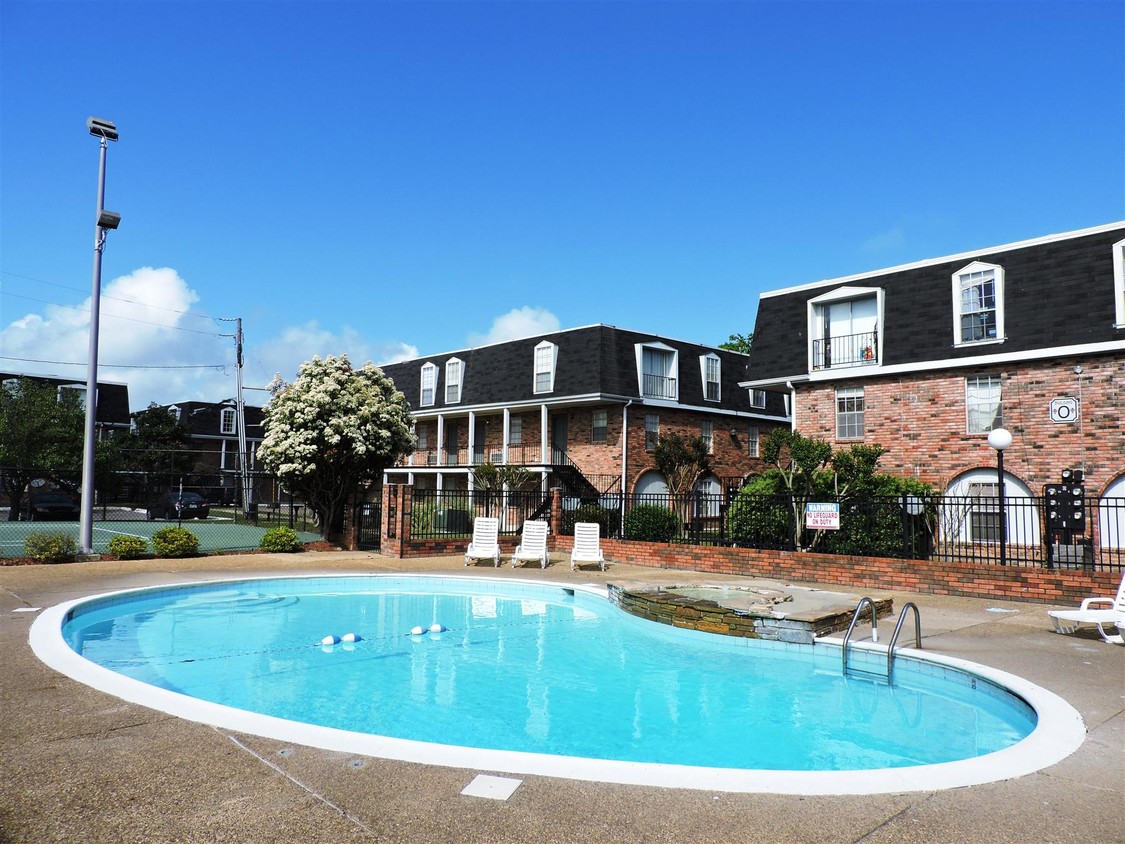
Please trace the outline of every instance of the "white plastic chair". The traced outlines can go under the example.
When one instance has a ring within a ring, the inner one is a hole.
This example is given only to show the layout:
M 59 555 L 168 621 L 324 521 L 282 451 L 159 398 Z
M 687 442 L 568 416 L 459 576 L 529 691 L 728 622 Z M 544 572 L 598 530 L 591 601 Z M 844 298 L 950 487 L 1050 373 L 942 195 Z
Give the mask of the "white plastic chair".
M 1083 625 L 1095 625 L 1105 642 L 1125 644 L 1125 635 L 1121 632 L 1125 624 L 1125 575 L 1123 577 L 1115 598 L 1107 597 L 1092 597 L 1084 599 L 1077 610 L 1047 611 L 1053 622 L 1055 632 L 1063 634 L 1073 634 Z M 1105 627 L 1116 628 L 1117 633 L 1108 633 Z M 1095 609 L 1090 606 L 1102 604 L 1109 606 Z
M 512 558 L 512 568 L 516 567 L 517 562 L 534 561 L 539 561 L 541 568 L 546 568 L 549 558 L 547 546 L 549 525 L 546 521 L 536 520 L 529 520 L 524 522 L 522 533 L 522 541 L 517 547 Z
M 468 566 L 472 561 L 484 559 L 491 559 L 496 567 L 500 567 L 500 551 L 498 539 L 499 520 L 494 517 L 479 517 L 474 520 L 473 527 L 473 535 L 465 555 L 465 565 Z
M 601 570 L 605 571 L 605 559 L 600 546 L 600 525 L 596 523 L 576 523 L 574 527 L 574 540 L 571 558 L 571 567 L 573 571 L 579 563 L 596 563 L 600 565 Z

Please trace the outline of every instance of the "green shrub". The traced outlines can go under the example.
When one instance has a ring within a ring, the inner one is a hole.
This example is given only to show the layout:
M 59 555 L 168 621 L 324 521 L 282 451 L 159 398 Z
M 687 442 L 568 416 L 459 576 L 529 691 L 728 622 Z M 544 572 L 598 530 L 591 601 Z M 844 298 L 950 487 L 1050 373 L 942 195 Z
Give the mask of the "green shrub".
M 34 533 L 27 536 L 24 544 L 25 554 L 38 562 L 47 563 L 72 562 L 78 549 L 76 543 L 71 536 L 59 533 Z
M 634 507 L 626 513 L 624 521 L 625 538 L 631 540 L 658 542 L 669 542 L 679 534 L 680 520 L 674 511 L 668 508 L 655 505 L 646 504 Z
M 304 548 L 294 529 L 287 527 L 279 526 L 267 530 L 261 538 L 259 549 L 270 552 L 287 553 L 300 551 Z
M 111 538 L 108 545 L 108 549 L 111 554 L 122 560 L 138 559 L 148 553 L 148 541 L 142 537 L 118 534 Z
M 726 513 L 726 534 L 731 541 L 743 547 L 782 548 L 791 547 L 793 532 L 792 524 L 793 518 L 788 497 L 778 475 L 774 473 L 768 473 L 751 480 L 741 488 Z
M 190 530 L 180 527 L 166 527 L 154 533 L 152 539 L 154 552 L 157 557 L 176 558 L 195 556 L 198 552 L 198 538 Z
M 619 523 L 619 509 L 608 509 L 596 503 L 585 503 L 572 510 L 563 510 L 562 515 L 562 523 L 558 532 L 563 535 L 573 535 L 575 523 L 596 523 L 600 525 L 600 536 L 607 537 L 616 535 L 616 530 Z

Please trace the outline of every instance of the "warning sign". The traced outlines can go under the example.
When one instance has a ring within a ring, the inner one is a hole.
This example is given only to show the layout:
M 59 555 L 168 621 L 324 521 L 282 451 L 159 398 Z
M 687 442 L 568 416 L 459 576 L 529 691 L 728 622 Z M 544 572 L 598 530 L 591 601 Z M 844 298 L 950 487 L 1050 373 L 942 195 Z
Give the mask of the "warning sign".
M 822 530 L 839 530 L 840 524 L 839 503 L 826 503 L 808 502 L 806 506 L 806 528 Z

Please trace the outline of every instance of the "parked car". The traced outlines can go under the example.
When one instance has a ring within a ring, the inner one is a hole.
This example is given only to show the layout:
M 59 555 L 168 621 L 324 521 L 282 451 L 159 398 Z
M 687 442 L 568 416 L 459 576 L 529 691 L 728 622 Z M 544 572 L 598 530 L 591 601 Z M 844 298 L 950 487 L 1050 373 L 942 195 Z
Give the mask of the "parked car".
M 147 516 L 150 521 L 157 518 L 172 519 L 207 519 L 210 506 L 202 496 L 194 492 L 182 492 L 170 491 L 158 496 L 148 507 Z
M 57 521 L 78 520 L 80 516 L 80 507 L 76 499 L 66 492 L 59 490 L 49 490 L 51 491 L 33 492 L 28 495 L 24 513 L 26 519 L 30 521 Z

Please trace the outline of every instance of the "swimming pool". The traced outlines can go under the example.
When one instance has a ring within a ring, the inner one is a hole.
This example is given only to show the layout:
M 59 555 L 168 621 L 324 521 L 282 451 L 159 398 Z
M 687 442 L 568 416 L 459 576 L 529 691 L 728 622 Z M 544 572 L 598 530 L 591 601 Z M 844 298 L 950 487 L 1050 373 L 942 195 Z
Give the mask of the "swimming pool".
M 1049 765 L 1081 744 L 1082 720 L 1064 702 L 1018 678 L 950 660 L 898 658 L 894 686 L 840 674 L 838 648 L 755 642 L 674 629 L 633 618 L 611 606 L 601 590 L 521 581 L 423 576 L 338 576 L 218 582 L 139 590 L 63 604 L 43 614 L 32 630 L 33 647 L 53 667 L 116 695 L 191 719 L 288 741 L 387 757 L 504 771 L 723 790 L 845 794 L 930 789 L 1005 778 Z M 356 643 L 319 644 L 347 633 L 359 635 Z M 447 629 L 422 633 L 435 623 Z

